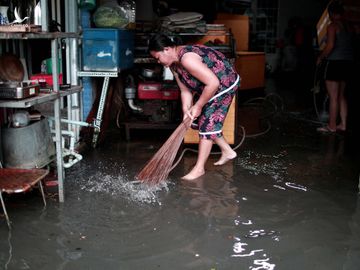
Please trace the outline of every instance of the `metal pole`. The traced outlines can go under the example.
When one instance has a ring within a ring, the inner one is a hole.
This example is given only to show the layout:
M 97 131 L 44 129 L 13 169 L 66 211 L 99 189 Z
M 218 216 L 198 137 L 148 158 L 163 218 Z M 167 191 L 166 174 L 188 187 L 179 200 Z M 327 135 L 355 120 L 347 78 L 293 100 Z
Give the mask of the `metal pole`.
M 110 77 L 106 76 L 105 78 L 104 76 L 104 81 L 103 83 L 102 90 L 98 107 L 97 115 L 95 121 L 94 126 L 95 126 L 93 134 L 92 146 L 95 148 L 96 147 L 98 138 L 101 128 L 102 117 L 104 109 L 106 99 L 108 88 Z
M 55 132 L 56 151 L 57 161 L 58 186 L 59 196 L 59 201 L 64 203 L 64 180 L 65 174 L 63 166 L 62 149 L 61 123 L 60 120 L 61 119 L 60 102 L 61 96 L 60 98 L 60 94 L 56 100 L 55 98 L 54 104 Z M 52 64 L 53 82 L 54 91 L 59 93 L 58 74 L 57 64 L 58 60 L 58 39 L 53 39 L 51 42 Z
M 46 0 L 40 0 L 41 10 L 41 28 L 43 32 L 47 32 L 49 31 L 48 22 L 48 1 Z
M 67 48 L 67 56 L 66 54 L 67 60 L 69 73 L 69 77 L 67 82 L 73 85 L 78 85 L 79 83 L 77 74 L 78 70 L 78 43 L 77 39 L 68 39 L 66 44 Z M 66 17 L 67 15 L 66 24 L 67 22 L 66 29 L 69 32 L 78 32 L 78 14 L 79 14 L 77 2 L 76 0 L 67 0 L 65 3 L 67 8 Z M 81 116 L 80 109 L 80 104 L 79 100 L 80 96 L 78 93 L 71 95 L 71 99 L 70 104 L 72 105 L 70 113 L 71 114 L 70 118 L 76 121 L 81 121 L 80 114 Z M 78 126 L 72 126 L 72 130 L 75 132 L 76 140 L 78 140 L 80 130 Z
M 0 198 L 4 214 L 5 214 L 6 219 L 9 229 L 11 229 L 11 225 L 10 222 L 6 209 L 4 201 L 2 196 L 2 192 L 0 190 Z

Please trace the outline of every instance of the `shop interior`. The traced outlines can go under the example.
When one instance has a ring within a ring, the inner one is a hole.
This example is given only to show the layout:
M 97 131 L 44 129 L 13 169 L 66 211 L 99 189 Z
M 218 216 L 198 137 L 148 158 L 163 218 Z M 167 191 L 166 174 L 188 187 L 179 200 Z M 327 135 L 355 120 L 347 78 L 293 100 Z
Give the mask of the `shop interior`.
M 329 98 L 317 59 L 326 46 L 326 30 L 330 22 L 327 7 L 330 0 L 201 0 L 197 1 L 151 0 L 0 0 L 0 200 L 0 265 L 0 269 L 333 269 L 357 269 L 360 262 L 358 238 L 360 234 L 359 187 L 359 83 L 356 79 L 360 64 L 360 4 L 355 0 L 344 0 L 345 13 L 354 35 L 354 67 L 345 88 L 348 110 L 346 132 L 320 133 L 317 128 L 325 125 L 329 118 Z M 195 181 L 185 181 L 180 178 L 195 165 L 198 152 L 199 132 L 191 127 L 184 131 L 175 150 L 167 181 L 151 185 L 136 178 L 147 163 L 158 154 L 183 123 L 181 92 L 170 68 L 162 66 L 148 52 L 149 39 L 157 33 L 162 33 L 185 45 L 201 44 L 219 51 L 230 61 L 241 78 L 241 83 L 231 104 L 222 131 L 225 139 L 236 152 L 238 156 L 221 167 L 212 165 L 218 158 L 219 148 L 214 144 L 206 166 L 206 174 Z

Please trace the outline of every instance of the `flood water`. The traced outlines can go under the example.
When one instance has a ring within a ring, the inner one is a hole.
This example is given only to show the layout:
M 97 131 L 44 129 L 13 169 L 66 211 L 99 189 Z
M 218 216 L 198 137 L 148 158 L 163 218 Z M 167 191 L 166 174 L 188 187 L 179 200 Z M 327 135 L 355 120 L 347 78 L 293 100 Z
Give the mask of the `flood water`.
M 190 170 L 196 159 L 196 154 L 188 152 L 170 175 L 169 181 L 158 186 L 150 187 L 133 181 L 134 176 L 161 145 L 161 139 L 145 140 L 135 136 L 129 144 L 118 134 L 111 136 L 99 148 L 86 152 L 82 161 L 66 171 L 65 204 L 58 203 L 56 195 L 48 191 L 47 199 L 48 205 L 44 210 L 39 193 L 35 190 L 29 194 L 6 197 L 6 203 L 13 228 L 9 232 L 3 215 L 0 219 L 0 269 L 201 269 L 210 270 L 233 269 L 278 269 L 355 270 L 360 269 L 360 215 L 358 190 L 359 176 L 359 158 L 354 138 L 350 136 L 319 135 L 312 124 L 285 117 L 274 122 L 270 132 L 258 137 L 247 138 L 238 150 L 238 158 L 221 167 L 212 166 L 219 156 L 211 156 L 208 162 L 206 175 L 195 181 L 181 181 L 180 177 Z

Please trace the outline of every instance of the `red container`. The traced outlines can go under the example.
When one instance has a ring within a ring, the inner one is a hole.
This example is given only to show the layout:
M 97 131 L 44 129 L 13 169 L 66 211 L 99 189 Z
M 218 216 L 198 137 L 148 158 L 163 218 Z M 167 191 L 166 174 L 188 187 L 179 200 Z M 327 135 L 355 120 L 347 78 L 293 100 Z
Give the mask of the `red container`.
M 153 82 L 147 82 L 145 83 L 139 83 L 138 88 L 138 98 L 141 99 L 162 99 L 161 88 L 162 90 L 162 85 L 161 83 Z
M 162 99 L 165 100 L 178 100 L 179 98 L 179 91 L 180 93 L 179 89 L 168 89 L 160 91 L 162 92 Z
M 154 82 L 148 82 L 144 83 L 139 83 L 138 88 L 138 98 L 141 99 L 147 99 L 168 100 L 177 100 L 179 97 L 179 89 L 175 87 L 169 88 L 163 88 L 163 84 L 162 83 Z
M 49 86 L 52 86 L 53 84 L 53 75 L 51 74 L 35 74 L 30 77 L 30 80 L 38 80 L 41 87 L 43 83 L 45 83 Z M 59 74 L 59 84 L 62 84 L 63 82 L 63 78 L 62 74 Z

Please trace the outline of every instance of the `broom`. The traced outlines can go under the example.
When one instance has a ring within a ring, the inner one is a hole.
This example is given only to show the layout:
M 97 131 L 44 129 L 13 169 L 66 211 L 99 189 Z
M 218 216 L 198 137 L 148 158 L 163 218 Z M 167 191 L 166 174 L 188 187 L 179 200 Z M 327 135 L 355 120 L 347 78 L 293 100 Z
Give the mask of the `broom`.
M 172 165 L 185 134 L 189 127 L 191 119 L 187 117 L 176 129 L 167 140 L 163 145 L 137 175 L 135 178 L 140 181 L 155 184 L 159 183 L 166 180 L 172 168 Z

